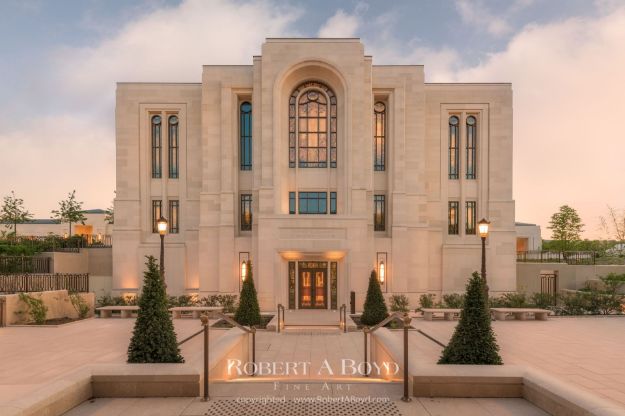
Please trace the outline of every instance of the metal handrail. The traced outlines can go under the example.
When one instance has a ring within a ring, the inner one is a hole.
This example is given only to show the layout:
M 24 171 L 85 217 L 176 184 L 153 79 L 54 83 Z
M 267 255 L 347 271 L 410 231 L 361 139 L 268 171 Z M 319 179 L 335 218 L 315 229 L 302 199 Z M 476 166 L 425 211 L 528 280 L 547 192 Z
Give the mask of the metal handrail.
M 340 326 L 343 330 L 345 334 L 347 331 L 346 312 L 346 305 L 344 304 L 342 304 L 339 310 L 340 320 Z
M 411 319 L 407 313 L 394 312 L 381 322 L 370 328 L 365 326 L 363 329 L 364 339 L 364 353 L 365 373 L 365 377 L 368 377 L 370 372 L 370 364 L 368 364 L 367 335 L 371 334 L 388 323 L 389 322 L 394 319 L 401 319 L 403 326 L 403 353 L 404 364 L 403 367 L 403 373 L 404 394 L 401 400 L 405 402 L 410 402 L 411 400 L 409 393 L 408 366 L 409 362 L 408 355 L 408 330 L 410 325 Z
M 285 318 L 284 311 L 285 313 L 285 309 L 283 305 L 278 303 L 277 308 L 278 319 L 277 332 L 280 333 L 281 331 L 282 325 L 284 325 Z M 282 322 L 281 319 L 281 310 L 282 312 Z

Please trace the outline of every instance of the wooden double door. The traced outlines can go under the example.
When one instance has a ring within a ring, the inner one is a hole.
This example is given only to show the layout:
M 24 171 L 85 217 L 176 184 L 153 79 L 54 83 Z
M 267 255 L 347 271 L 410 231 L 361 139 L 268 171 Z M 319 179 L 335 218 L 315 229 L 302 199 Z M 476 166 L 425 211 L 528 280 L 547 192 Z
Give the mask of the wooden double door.
M 328 301 L 328 287 L 327 262 L 299 262 L 298 282 L 299 304 L 299 309 L 327 309 Z

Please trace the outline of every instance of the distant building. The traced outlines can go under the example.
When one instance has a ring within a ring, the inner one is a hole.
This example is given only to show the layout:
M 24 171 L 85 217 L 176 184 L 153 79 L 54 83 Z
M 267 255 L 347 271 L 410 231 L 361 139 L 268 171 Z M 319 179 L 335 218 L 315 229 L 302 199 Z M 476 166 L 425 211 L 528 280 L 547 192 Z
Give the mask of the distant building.
M 538 251 L 542 249 L 542 243 L 541 230 L 539 225 L 535 224 L 519 222 L 515 222 L 516 238 L 516 252 L 534 251 Z
M 102 209 L 92 209 L 83 211 L 86 218 L 85 224 L 72 224 L 72 235 L 99 236 L 111 235 L 112 230 L 112 225 L 105 222 L 106 211 Z M 17 236 L 41 236 L 56 235 L 63 236 L 69 233 L 69 227 L 67 223 L 60 223 L 54 219 L 35 219 L 27 223 L 17 225 Z M 4 224 L 5 226 L 0 229 L 10 232 L 12 231 L 12 224 L 9 229 L 9 224 Z

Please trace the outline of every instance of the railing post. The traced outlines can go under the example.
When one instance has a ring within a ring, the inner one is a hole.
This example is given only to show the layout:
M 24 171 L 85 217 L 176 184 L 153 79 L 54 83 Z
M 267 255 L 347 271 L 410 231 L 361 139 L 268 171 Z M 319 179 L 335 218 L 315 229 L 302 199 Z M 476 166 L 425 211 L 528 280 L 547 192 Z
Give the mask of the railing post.
M 408 353 L 408 330 L 410 325 L 411 319 L 406 312 L 403 318 L 403 326 L 404 340 L 403 344 L 404 350 L 404 364 L 403 362 L 404 372 L 403 370 L 404 396 L 400 399 L 405 402 L 410 402 L 411 398 L 409 394 L 409 379 L 408 366 L 409 362 Z
M 252 357 L 253 367 L 256 371 L 256 356 L 255 352 L 256 348 L 256 330 L 255 326 L 251 326 L 252 342 Z M 255 376 L 256 372 L 255 370 L 251 376 Z
M 203 325 L 204 330 L 204 351 L 203 380 L 203 401 L 209 401 L 209 320 L 208 316 L 204 314 L 200 316 L 202 327 Z
M 368 364 L 368 355 L 367 336 L 369 332 L 369 327 L 364 326 L 363 330 L 364 338 L 364 363 L 365 377 L 369 377 Z

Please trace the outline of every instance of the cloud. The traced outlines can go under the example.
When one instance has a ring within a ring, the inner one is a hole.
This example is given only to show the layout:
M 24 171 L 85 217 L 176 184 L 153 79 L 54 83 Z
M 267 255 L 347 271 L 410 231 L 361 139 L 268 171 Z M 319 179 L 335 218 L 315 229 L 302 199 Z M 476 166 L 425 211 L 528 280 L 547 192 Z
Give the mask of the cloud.
M 44 217 L 70 189 L 77 188 L 77 197 L 90 207 L 108 207 L 115 187 L 114 110 L 115 82 L 123 81 L 200 82 L 203 64 L 252 64 L 252 55 L 258 54 L 265 37 L 298 35 L 292 24 L 301 14 L 300 10 L 261 0 L 245 2 L 186 0 L 179 5 L 150 11 L 125 25 L 120 31 L 102 40 L 93 47 L 67 48 L 51 51 L 51 59 L 33 79 L 34 84 L 27 98 L 37 103 L 38 114 L 15 121 L 9 130 L 0 131 L 0 146 L 11 151 L 0 152 L 0 163 L 4 172 L 0 187 L 0 196 L 15 189 L 37 216 Z
M 506 19 L 503 17 L 495 15 L 480 1 L 456 0 L 456 8 L 460 15 L 462 20 L 465 24 L 469 25 L 478 30 L 486 30 L 490 35 L 499 36 L 507 34 L 511 32 L 512 28 Z M 515 9 L 523 7 L 523 3 L 517 1 L 511 5 Z
M 318 37 L 329 38 L 344 38 L 355 37 L 361 22 L 359 17 L 355 14 L 349 14 L 340 9 L 331 17 L 330 17 L 320 29 L 318 33 Z
M 625 207 L 625 177 L 623 168 L 625 149 L 625 140 L 622 127 L 625 64 L 625 8 L 620 8 L 607 15 L 595 18 L 574 18 L 550 24 L 529 26 L 513 37 L 504 51 L 491 55 L 480 65 L 455 71 L 453 81 L 511 81 L 514 89 L 515 190 L 518 219 L 541 223 L 546 238 L 550 234 L 546 228 L 549 217 L 560 205 L 568 204 L 578 209 L 585 223 L 586 238 L 600 237 L 598 216 L 605 213 L 605 206 Z

